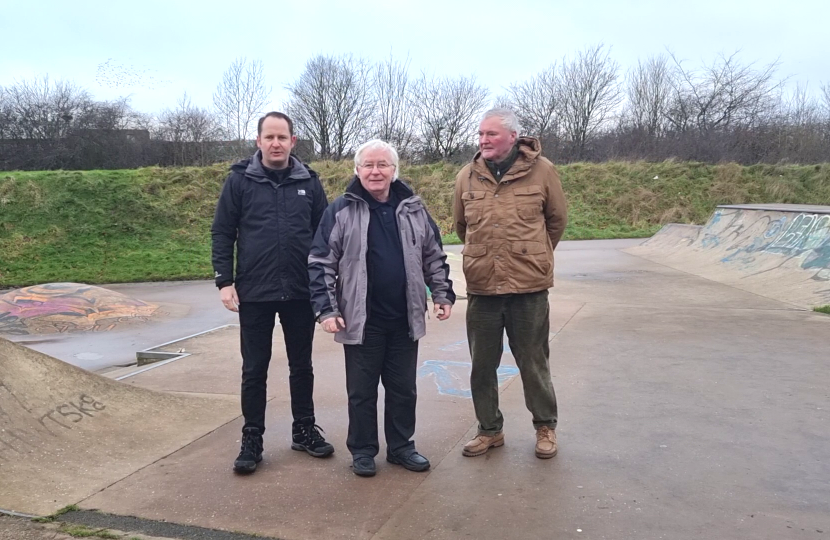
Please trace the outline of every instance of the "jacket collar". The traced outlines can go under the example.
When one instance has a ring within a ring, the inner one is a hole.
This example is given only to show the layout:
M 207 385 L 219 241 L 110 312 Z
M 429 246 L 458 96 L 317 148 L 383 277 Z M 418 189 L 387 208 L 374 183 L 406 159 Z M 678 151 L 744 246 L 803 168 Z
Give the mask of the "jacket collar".
M 501 181 L 525 172 L 531 168 L 541 153 L 541 144 L 537 138 L 524 136 L 517 139 L 518 154 L 515 161 L 508 171 L 503 174 Z M 473 158 L 471 172 L 475 171 L 478 175 L 485 176 L 496 182 L 479 150 Z
M 349 199 L 359 199 L 371 205 L 368 200 L 374 198 L 365 189 L 361 183 L 357 175 L 355 175 L 349 184 L 346 189 L 346 195 L 353 195 Z M 413 190 L 409 186 L 399 179 L 395 179 L 390 186 L 390 192 L 394 191 L 394 193 L 402 203 L 415 195 Z
M 257 150 L 256 153 L 249 158 L 241 161 L 232 166 L 232 170 L 239 172 L 243 172 L 246 177 L 258 182 L 269 182 L 268 177 L 261 160 L 261 150 Z M 288 179 L 292 181 L 297 180 L 303 180 L 311 178 L 311 174 L 306 166 L 298 159 L 291 155 L 289 157 L 289 166 L 291 169 Z

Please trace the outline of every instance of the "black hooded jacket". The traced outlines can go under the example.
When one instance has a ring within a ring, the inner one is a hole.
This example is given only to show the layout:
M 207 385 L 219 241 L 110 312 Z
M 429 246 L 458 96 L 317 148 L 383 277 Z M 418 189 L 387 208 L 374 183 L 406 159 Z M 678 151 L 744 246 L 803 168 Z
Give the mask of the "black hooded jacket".
M 261 162 L 261 154 L 258 150 L 252 157 L 234 164 L 225 182 L 218 202 L 212 227 L 212 260 L 218 288 L 234 282 L 240 302 L 281 301 L 309 298 L 308 279 L 308 257 L 313 237 L 327 204 L 327 198 L 317 174 L 302 162 L 291 155 L 289 165 L 291 172 L 286 180 L 277 184 L 270 180 Z M 236 246 L 236 266 L 234 274 L 234 246 Z

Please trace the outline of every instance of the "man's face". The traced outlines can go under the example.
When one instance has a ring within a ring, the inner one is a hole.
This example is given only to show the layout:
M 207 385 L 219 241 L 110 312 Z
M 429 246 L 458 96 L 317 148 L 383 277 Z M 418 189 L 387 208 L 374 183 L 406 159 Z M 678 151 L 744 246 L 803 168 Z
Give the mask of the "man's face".
M 362 186 L 376 199 L 383 201 L 388 197 L 390 186 L 395 176 L 395 167 L 391 158 L 386 150 L 380 149 L 370 149 L 363 153 L 361 159 L 361 164 L 357 166 L 359 178 Z
M 287 121 L 281 118 L 271 117 L 267 117 L 262 124 L 262 129 L 256 140 L 257 146 L 262 151 L 262 163 L 267 167 L 273 169 L 282 169 L 288 166 L 290 153 L 296 143 L 296 136 L 291 136 Z
M 517 132 L 508 130 L 502 123 L 502 119 L 498 117 L 490 117 L 483 120 L 480 125 L 479 132 L 479 147 L 482 155 L 485 159 L 496 162 L 504 160 L 510 153 L 517 139 Z

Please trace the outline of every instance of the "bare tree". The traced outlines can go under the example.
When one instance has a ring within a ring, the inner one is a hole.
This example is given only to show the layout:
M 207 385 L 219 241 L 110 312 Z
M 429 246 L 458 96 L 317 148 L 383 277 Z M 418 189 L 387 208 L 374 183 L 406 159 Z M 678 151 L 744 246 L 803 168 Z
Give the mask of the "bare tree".
M 160 134 L 163 139 L 173 143 L 173 165 L 207 164 L 208 157 L 206 149 L 206 143 L 216 141 L 221 133 L 221 127 L 212 114 L 206 109 L 193 105 L 186 92 L 178 99 L 176 109 L 166 109 L 159 116 Z
M 68 81 L 51 81 L 47 76 L 16 82 L 4 90 L 4 105 L 6 113 L 11 120 L 6 128 L 9 138 L 26 139 L 57 139 L 66 136 L 73 125 L 72 123 L 78 113 L 84 109 L 92 106 L 92 98 L 86 90 Z
M 336 61 L 333 57 L 317 56 L 308 61 L 300 78 L 287 88 L 292 95 L 285 109 L 292 117 L 298 134 L 313 140 L 319 156 L 326 158 L 331 156 L 332 152 L 331 146 L 332 130 L 331 108 L 327 76 L 327 70 L 334 69 Z
M 335 158 L 340 159 L 357 146 L 365 136 L 369 127 L 374 106 L 370 74 L 370 67 L 365 60 L 349 57 L 341 57 L 337 70 L 330 76 L 334 123 L 333 149 Z
M 667 56 L 663 55 L 649 57 L 645 62 L 638 61 L 637 66 L 630 71 L 627 78 L 627 86 L 626 90 L 627 104 L 625 113 L 626 121 L 632 128 L 652 138 L 659 136 L 667 126 L 666 115 L 671 101 L 673 84 L 672 77 L 672 70 Z
M 370 69 L 366 62 L 348 55 L 339 57 L 318 55 L 307 61 L 304 72 L 295 82 L 287 87 L 291 95 L 287 107 L 301 135 L 312 139 L 321 157 L 329 159 L 342 159 L 360 140 L 369 131 L 373 107 L 373 100 Z
M 128 97 L 124 97 L 109 101 L 90 101 L 85 103 L 77 110 L 72 122 L 74 129 L 99 130 L 105 131 L 135 129 L 144 129 L 147 124 L 149 115 L 144 114 L 134 110 L 131 105 Z
M 252 138 L 255 128 L 253 123 L 262 114 L 271 92 L 271 88 L 265 85 L 263 63 L 259 60 L 248 61 L 244 56 L 234 60 L 224 74 L 213 95 L 213 104 L 218 116 L 221 120 L 226 136 L 238 142 L 239 151 L 243 153 L 247 146 L 245 142 Z
M 515 112 L 523 129 L 523 133 L 543 139 L 557 134 L 559 127 L 559 108 L 561 104 L 559 73 L 555 64 L 551 65 L 525 82 L 509 85 L 504 104 Z
M 107 102 L 94 101 L 86 90 L 69 81 L 53 81 L 44 76 L 16 82 L 0 91 L 0 138 L 4 141 L 0 150 L 0 167 L 9 168 L 50 169 L 55 168 L 94 168 L 115 164 L 136 166 L 135 156 L 143 151 L 142 142 L 134 144 L 119 131 L 133 126 L 132 120 L 139 116 L 130 106 L 127 97 Z
M 6 139 L 11 137 L 11 125 L 13 120 L 13 116 L 11 111 L 11 107 L 7 90 L 2 86 L 0 86 L 0 139 Z
M 818 123 L 821 115 L 821 105 L 809 91 L 808 85 L 797 84 L 788 99 L 784 104 L 784 108 L 786 115 L 786 123 L 791 126 L 796 127 L 801 127 L 812 126 Z
M 401 62 L 395 60 L 390 56 L 387 60 L 375 64 L 372 70 L 372 85 L 374 92 L 374 126 L 375 136 L 394 145 L 403 157 L 411 152 L 414 140 L 414 112 L 410 102 L 409 94 L 411 87 L 408 73 L 409 59 Z
M 596 133 L 605 125 L 621 101 L 622 95 L 617 81 L 619 65 L 610 58 L 610 50 L 601 44 L 579 52 L 573 60 L 563 59 L 561 74 L 561 89 L 562 101 L 561 114 L 563 131 L 573 147 L 574 157 L 580 159 L 584 157 L 587 144 Z
M 816 95 L 810 92 L 807 84 L 797 84 L 789 95 L 779 100 L 777 118 L 774 125 L 779 135 L 776 148 L 771 151 L 779 155 L 780 159 L 791 160 L 803 159 L 812 162 L 818 162 L 826 160 L 828 149 L 824 140 L 825 127 L 822 116 L 822 107 Z
M 429 78 L 424 73 L 414 85 L 411 97 L 418 128 L 421 138 L 423 157 L 428 160 L 447 159 L 457 154 L 463 146 L 471 142 L 471 138 L 475 131 L 478 119 L 486 107 L 489 93 L 485 87 L 478 83 L 475 77 L 437 78 Z
M 670 54 L 675 66 L 675 76 L 671 78 L 674 92 L 671 105 L 666 116 L 675 130 L 683 132 L 691 128 L 703 133 L 718 129 L 727 130 L 732 127 L 750 127 L 775 108 L 775 92 L 780 88 L 781 82 L 773 79 L 779 64 L 775 61 L 756 70 L 753 63 L 744 66 L 737 60 L 737 52 L 729 56 L 721 55 L 712 63 L 697 71 L 686 69 L 675 56 Z
M 821 86 L 821 92 L 820 96 L 821 104 L 822 115 L 827 126 L 828 130 L 828 138 L 830 138 L 830 83 L 827 83 Z

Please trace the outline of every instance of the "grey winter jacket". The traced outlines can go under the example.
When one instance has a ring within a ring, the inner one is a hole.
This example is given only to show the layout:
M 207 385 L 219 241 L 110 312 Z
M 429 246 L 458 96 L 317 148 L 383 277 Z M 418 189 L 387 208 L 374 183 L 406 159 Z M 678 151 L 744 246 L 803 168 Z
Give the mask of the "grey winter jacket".
M 319 321 L 342 315 L 346 328 L 335 334 L 335 341 L 345 344 L 362 344 L 367 316 L 368 289 L 367 242 L 370 213 L 369 205 L 361 195 L 365 192 L 356 176 L 343 195 L 330 204 L 324 213 L 316 233 L 308 260 L 309 282 L 312 306 Z M 453 305 L 455 300 L 445 254 L 442 247 L 440 232 L 418 196 L 403 182 L 395 180 L 391 186 L 401 200 L 396 212 L 403 250 L 406 282 L 407 312 L 411 339 L 417 340 L 425 335 L 426 287 L 431 288 L 433 303 Z

